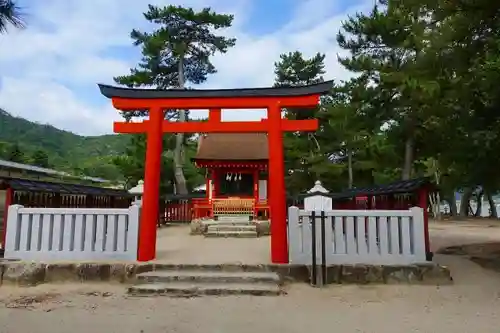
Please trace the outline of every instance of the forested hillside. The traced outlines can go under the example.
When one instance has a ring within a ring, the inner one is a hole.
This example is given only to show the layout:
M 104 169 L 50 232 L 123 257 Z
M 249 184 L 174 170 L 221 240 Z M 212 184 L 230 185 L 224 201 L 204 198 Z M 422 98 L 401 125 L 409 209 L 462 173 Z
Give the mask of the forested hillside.
M 123 135 L 108 135 L 89 137 L 82 136 L 66 131 L 61 130 L 49 125 L 31 122 L 23 118 L 11 116 L 7 111 L 0 109 L 0 158 L 22 163 L 33 164 L 70 172 L 109 179 L 116 179 L 121 178 L 120 172 L 112 162 L 114 157 L 123 154 L 130 138 Z

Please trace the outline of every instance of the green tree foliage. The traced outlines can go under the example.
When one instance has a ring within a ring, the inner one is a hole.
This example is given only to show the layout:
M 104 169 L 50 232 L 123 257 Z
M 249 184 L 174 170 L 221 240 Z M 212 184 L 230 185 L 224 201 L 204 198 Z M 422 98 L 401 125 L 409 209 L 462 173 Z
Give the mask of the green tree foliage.
M 25 23 L 20 8 L 17 4 L 17 1 L 9 0 L 0 0 L 0 34 L 6 33 L 9 25 L 11 25 L 16 28 L 25 28 Z
M 136 185 L 139 180 L 143 180 L 145 168 L 146 136 L 142 134 L 130 136 L 130 140 L 125 152 L 122 156 L 118 156 L 113 159 L 113 163 L 117 166 L 124 178 L 126 188 L 130 188 Z M 161 182 L 160 191 L 162 195 L 174 192 L 174 186 L 175 182 L 173 170 L 174 167 L 171 155 L 172 150 L 168 150 L 162 156 Z M 203 182 L 204 178 L 193 164 L 188 164 L 186 170 L 187 182 L 189 190 Z M 192 140 L 187 142 L 187 151 L 189 157 L 194 157 L 196 151 L 195 147 L 196 143 Z M 164 147 L 172 147 L 175 143 L 175 138 L 171 136 L 163 140 Z
M 25 156 L 19 145 L 15 144 L 11 146 L 7 152 L 7 160 L 18 163 L 25 163 Z
M 9 146 L 9 144 L 5 142 L 0 141 L 0 159 L 5 159 L 7 158 L 7 154 Z
M 280 55 L 280 60 L 274 64 L 275 66 L 275 87 L 292 87 L 308 85 L 319 83 L 324 81 L 323 75 L 325 74 L 325 55 L 318 53 L 309 59 L 304 58 L 303 54 L 298 51 Z M 317 109 L 286 109 L 286 115 L 288 119 L 307 119 L 314 118 L 317 111 Z
M 452 180 L 456 187 L 458 183 L 465 188 L 460 213 L 465 216 L 467 212 L 469 193 L 476 187 L 480 185 L 490 202 L 492 194 L 498 190 L 500 180 L 497 166 L 499 162 L 498 151 L 500 147 L 500 117 L 497 111 L 500 105 L 500 100 L 497 87 L 500 65 L 500 37 L 497 32 L 500 27 L 500 6 L 497 2 L 461 0 L 452 5 L 445 1 L 431 2 L 427 5 L 437 28 L 430 49 L 429 56 L 441 69 L 440 81 L 442 86 L 447 88 L 440 101 L 443 108 L 449 112 L 448 120 L 438 123 L 441 133 L 447 133 L 440 141 L 447 147 L 439 153 L 440 168 L 444 169 L 448 180 Z M 496 217 L 497 213 L 493 206 L 492 214 Z
M 350 18 L 342 24 L 342 30 L 337 37 L 340 47 L 350 51 L 350 55 L 339 60 L 345 67 L 353 72 L 365 75 L 377 86 L 379 93 L 377 97 L 382 103 L 382 107 L 378 111 L 382 121 L 398 125 L 389 127 L 388 132 L 397 131 L 398 142 L 402 143 L 400 149 L 403 153 L 402 178 L 407 180 L 412 176 L 413 166 L 421 140 L 427 134 L 426 121 L 428 117 L 436 112 L 436 97 L 439 92 L 439 86 L 434 78 L 436 73 L 433 67 L 428 66 L 426 55 L 426 49 L 431 36 L 425 7 L 406 7 L 403 1 L 379 0 L 379 4 L 368 15 L 360 14 Z
M 500 186 L 500 175 L 498 171 L 500 142 L 500 125 L 498 83 L 500 76 L 500 3 L 483 0 L 432 1 L 428 0 L 378 0 L 370 12 L 357 14 L 344 21 L 337 37 L 338 45 L 349 53 L 338 60 L 344 67 L 356 75 L 353 79 L 336 85 L 329 95 L 324 97 L 319 108 L 305 112 L 301 110 L 286 110 L 290 119 L 318 118 L 321 126 L 314 136 L 294 133 L 285 137 L 287 168 L 292 171 L 287 182 L 291 192 L 305 190 L 319 177 L 331 191 L 420 176 L 432 176 L 440 186 L 443 196 L 454 206 L 455 191 L 463 192 L 461 214 L 466 216 L 471 198 L 478 201 L 483 195 L 489 203 Z M 324 73 L 321 55 L 306 60 L 299 52 L 292 52 L 281 56 L 275 70 L 277 87 L 309 84 L 321 80 Z M 497 216 L 493 206 L 492 215 Z
M 34 165 L 45 168 L 49 168 L 50 167 L 49 158 L 48 154 L 45 151 L 41 150 L 37 150 L 32 154 L 31 159 L 31 163 Z
M 325 116 L 336 125 L 326 132 L 338 132 L 339 137 L 344 136 L 341 142 L 346 143 L 354 124 L 361 124 L 368 135 L 357 136 L 369 140 L 360 146 L 368 147 L 368 160 L 374 167 L 374 179 L 389 179 L 400 169 L 402 179 L 422 175 L 431 175 L 436 178 L 449 201 L 454 201 L 454 191 L 463 190 L 462 215 L 467 214 L 469 197 L 475 192 L 487 193 L 488 201 L 499 188 L 498 158 L 500 125 L 498 111 L 499 102 L 497 84 L 500 74 L 499 46 L 500 4 L 489 1 L 459 0 L 455 1 L 379 0 L 370 13 L 359 13 L 345 21 L 337 37 L 340 46 L 350 53 L 339 60 L 349 70 L 369 80 L 363 85 L 372 92 L 359 100 L 366 106 L 363 113 L 348 111 L 347 126 L 342 129 L 342 111 L 351 108 L 358 110 L 359 104 L 352 99 L 355 87 L 346 87 L 350 97 L 349 103 L 340 103 L 339 96 L 333 96 L 333 106 Z M 354 150 L 353 161 L 364 156 L 359 151 Z
M 113 163 L 117 166 L 124 178 L 125 182 L 125 187 L 129 189 L 137 184 L 139 180 L 143 179 L 144 175 L 144 170 L 146 146 L 146 136 L 142 134 L 138 135 L 130 135 L 128 144 L 123 155 L 114 158 Z M 164 177 L 162 177 L 163 181 Z
M 149 5 L 148 10 L 144 15 L 145 19 L 158 26 L 153 32 L 142 32 L 134 29 L 131 33 L 131 37 L 134 41 L 134 45 L 141 46 L 142 58 L 138 66 L 132 69 L 129 75 L 116 77 L 115 82 L 132 87 L 149 86 L 161 89 L 176 88 L 186 89 L 186 83 L 198 84 L 205 81 L 208 75 L 217 72 L 209 58 L 216 53 L 225 53 L 227 49 L 235 45 L 235 39 L 217 35 L 213 31 L 231 26 L 233 19 L 232 15 L 217 14 L 209 8 L 205 8 L 198 12 L 181 6 L 172 6 L 160 7 Z M 175 181 L 178 193 L 186 194 L 188 190 L 184 170 L 186 155 L 184 150 L 185 138 L 183 133 L 177 133 L 173 156 Z M 187 121 L 188 115 L 186 110 L 167 110 L 166 114 L 167 118 L 176 118 L 182 122 Z M 145 110 L 138 110 L 134 112 L 124 114 L 127 120 L 135 116 L 146 116 Z
M 374 89 L 367 87 L 367 77 L 360 77 L 336 86 L 323 106 L 319 115 L 322 125 L 318 135 L 318 139 L 325 150 L 329 155 L 329 162 L 335 166 L 337 175 L 341 177 L 333 181 L 338 186 L 350 188 L 354 186 L 355 174 L 357 181 L 357 185 L 369 185 L 373 183 L 373 172 L 377 169 L 376 156 L 373 152 L 372 142 L 375 138 L 375 134 L 379 131 L 380 123 L 371 117 L 372 109 L 371 99 Z

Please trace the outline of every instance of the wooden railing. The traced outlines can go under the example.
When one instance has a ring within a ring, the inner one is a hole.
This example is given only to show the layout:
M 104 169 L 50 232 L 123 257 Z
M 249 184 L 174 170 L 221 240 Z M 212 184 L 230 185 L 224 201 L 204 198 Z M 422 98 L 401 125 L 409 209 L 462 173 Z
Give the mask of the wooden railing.
M 260 200 L 256 202 L 252 199 L 230 198 L 213 199 L 211 200 L 203 198 L 192 199 L 193 207 L 193 213 L 192 217 L 195 219 L 197 218 L 212 217 L 218 214 L 224 214 L 224 212 L 234 211 L 234 213 L 225 213 L 228 214 L 233 214 L 252 215 L 255 217 L 267 219 L 270 217 L 270 208 L 267 200 Z M 238 202 L 234 200 L 245 200 L 247 204 L 240 204 L 241 208 L 238 208 Z M 250 207 L 252 207 L 252 212 L 250 212 Z
M 207 217 L 211 217 L 212 215 L 212 204 L 211 200 L 204 198 L 196 198 L 198 199 L 193 199 L 193 217 L 194 219 Z
M 213 216 L 228 215 L 246 215 L 253 216 L 255 208 L 255 199 L 230 198 L 225 199 L 212 199 L 213 212 Z
M 194 219 L 209 217 L 209 218 L 214 216 L 214 201 L 220 201 L 220 206 L 224 205 L 222 202 L 229 200 L 249 200 L 253 202 L 253 216 L 258 218 L 269 219 L 270 217 L 270 208 L 268 200 L 263 200 L 255 201 L 251 198 L 225 198 L 211 199 L 197 197 L 190 199 L 184 203 L 186 210 L 192 211 L 191 218 Z M 300 201 L 289 199 L 287 201 L 287 206 L 296 205 L 303 209 L 303 203 Z M 178 205 L 169 203 L 165 206 L 172 208 L 169 209 L 177 209 Z M 244 213 L 240 214 L 251 214 L 248 209 L 245 209 Z

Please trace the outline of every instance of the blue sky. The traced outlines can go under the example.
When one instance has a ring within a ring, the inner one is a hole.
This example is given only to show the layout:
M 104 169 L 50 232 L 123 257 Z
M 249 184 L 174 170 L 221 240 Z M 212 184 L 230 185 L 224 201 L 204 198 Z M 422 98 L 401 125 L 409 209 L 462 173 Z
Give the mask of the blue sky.
M 151 0 L 20 0 L 28 22 L 28 28 L 22 31 L 11 30 L 9 34 L 0 36 L 0 107 L 15 115 L 85 135 L 95 135 L 112 132 L 112 120 L 120 120 L 118 112 L 112 108 L 109 102 L 99 94 L 96 83 L 112 83 L 113 76 L 126 74 L 137 62 L 140 56 L 139 49 L 131 45 L 129 34 L 132 28 L 145 29 L 150 28 L 141 15 Z M 177 4 L 199 8 L 209 6 L 218 12 L 235 14 L 234 26 L 222 33 L 237 38 L 237 45 L 226 54 L 215 56 L 213 60 L 218 72 L 199 88 L 228 88 L 268 86 L 273 83 L 273 64 L 281 53 L 298 50 L 309 56 L 319 52 L 326 53 L 327 78 L 340 80 L 348 78 L 349 74 L 336 61 L 339 49 L 335 42 L 335 36 L 343 19 L 358 11 L 364 11 L 373 4 L 373 0 L 332 1 L 326 0 L 195 0 L 177 1 L 157 0 L 156 5 Z M 223 113 L 223 120 L 248 120 L 262 118 L 266 113 L 261 110 L 249 112 L 227 111 Z

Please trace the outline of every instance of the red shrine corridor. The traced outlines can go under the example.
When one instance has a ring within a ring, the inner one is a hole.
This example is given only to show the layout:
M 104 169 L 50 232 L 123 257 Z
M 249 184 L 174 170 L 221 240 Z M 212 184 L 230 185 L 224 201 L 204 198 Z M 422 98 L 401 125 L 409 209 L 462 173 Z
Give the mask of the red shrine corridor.
M 270 249 L 271 236 L 263 236 L 256 238 L 206 238 L 201 235 L 190 235 L 190 229 L 189 225 L 183 226 L 178 225 L 158 228 L 157 245 L 157 256 L 156 261 L 160 261 L 164 263 L 187 264 L 223 264 L 232 263 L 255 264 L 271 264 Z

